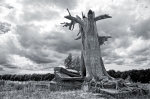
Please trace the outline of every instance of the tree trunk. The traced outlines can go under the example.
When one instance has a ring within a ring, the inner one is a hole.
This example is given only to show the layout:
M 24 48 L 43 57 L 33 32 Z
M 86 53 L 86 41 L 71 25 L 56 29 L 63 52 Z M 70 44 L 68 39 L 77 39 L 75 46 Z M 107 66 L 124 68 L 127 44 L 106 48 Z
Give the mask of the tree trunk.
M 84 21 L 83 31 L 85 31 L 85 42 L 83 42 L 85 46 L 84 45 L 83 55 L 85 63 L 86 69 L 86 79 L 87 81 L 91 81 L 92 79 L 96 80 L 100 80 L 104 75 L 100 60 L 101 55 L 100 50 L 100 46 L 98 40 L 98 35 L 96 25 L 96 21 L 95 23 L 94 18 L 95 16 L 93 11 L 92 13 L 88 13 L 88 18 L 84 18 L 84 19 L 83 23 Z

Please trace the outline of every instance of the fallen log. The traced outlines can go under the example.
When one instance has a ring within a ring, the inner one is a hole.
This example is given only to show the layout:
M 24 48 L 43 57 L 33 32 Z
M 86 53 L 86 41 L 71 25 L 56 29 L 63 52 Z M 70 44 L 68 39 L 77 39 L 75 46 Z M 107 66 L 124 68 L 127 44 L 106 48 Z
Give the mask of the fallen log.
M 71 77 L 80 77 L 81 75 L 79 73 L 72 70 L 68 70 L 64 68 L 60 67 L 55 67 L 54 70 L 54 72 L 57 72 L 65 74 Z

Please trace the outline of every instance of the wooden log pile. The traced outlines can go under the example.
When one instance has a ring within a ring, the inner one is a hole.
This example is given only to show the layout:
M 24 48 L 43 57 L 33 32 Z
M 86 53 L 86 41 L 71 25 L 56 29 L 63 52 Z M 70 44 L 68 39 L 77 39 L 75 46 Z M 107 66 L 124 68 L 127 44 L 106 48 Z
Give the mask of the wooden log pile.
M 82 83 L 83 79 L 79 73 L 77 71 L 63 68 L 61 67 L 55 67 L 54 70 L 55 79 L 54 77 L 55 81 L 60 82 L 70 81 L 70 82 L 74 81 L 72 82 L 77 81 L 81 81 Z
M 75 70 L 62 68 L 63 67 L 55 67 L 54 69 L 54 73 L 55 77 L 54 78 L 50 83 L 50 88 L 52 91 L 61 90 L 72 90 L 81 89 L 82 85 L 83 80 L 84 81 L 80 74 Z
M 55 73 L 59 72 L 60 73 L 65 74 L 71 77 L 80 77 L 80 75 L 77 71 L 69 69 L 67 69 L 60 67 L 55 67 L 54 70 Z

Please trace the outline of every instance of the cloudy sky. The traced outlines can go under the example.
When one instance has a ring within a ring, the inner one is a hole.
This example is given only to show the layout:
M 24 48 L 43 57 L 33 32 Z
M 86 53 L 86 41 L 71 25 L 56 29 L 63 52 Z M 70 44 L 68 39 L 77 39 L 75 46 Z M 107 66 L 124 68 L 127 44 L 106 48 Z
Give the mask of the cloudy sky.
M 41 73 L 45 73 L 52 72 L 53 68 L 57 66 L 63 66 L 64 60 L 70 52 L 75 57 L 80 56 L 81 48 L 80 40 L 76 41 L 75 39 L 78 32 L 78 25 L 76 25 L 73 31 L 68 30 L 68 28 L 62 26 L 60 23 L 65 22 L 70 22 L 63 17 L 68 14 L 66 8 L 68 8 L 73 16 L 79 15 L 81 17 L 82 10 L 84 14 L 87 15 L 88 10 L 91 9 L 94 11 L 96 16 L 105 14 L 109 14 L 113 18 L 98 21 L 97 24 L 98 32 L 100 36 L 113 36 L 101 47 L 102 51 L 102 54 L 105 66 L 107 70 L 111 69 L 123 71 L 133 69 L 146 69 L 150 67 L 150 17 L 150 0 L 0 0 L 0 74 L 10 74 Z

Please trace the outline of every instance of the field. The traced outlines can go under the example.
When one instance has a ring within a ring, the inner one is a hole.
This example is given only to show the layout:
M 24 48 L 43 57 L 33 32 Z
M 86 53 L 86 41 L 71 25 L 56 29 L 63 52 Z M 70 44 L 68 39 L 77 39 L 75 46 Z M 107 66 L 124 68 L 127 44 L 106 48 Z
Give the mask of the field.
M 51 91 L 49 81 L 30 81 L 24 82 L 8 81 L 0 81 L 0 99 L 114 99 L 114 98 L 107 96 L 106 96 L 99 94 L 94 94 L 90 92 L 85 92 L 82 90 L 73 90 L 65 91 L 61 90 L 55 91 Z M 150 94 L 147 96 L 141 96 L 131 97 L 127 99 L 150 99 Z M 143 85 L 146 86 L 150 91 L 150 85 L 148 84 Z

